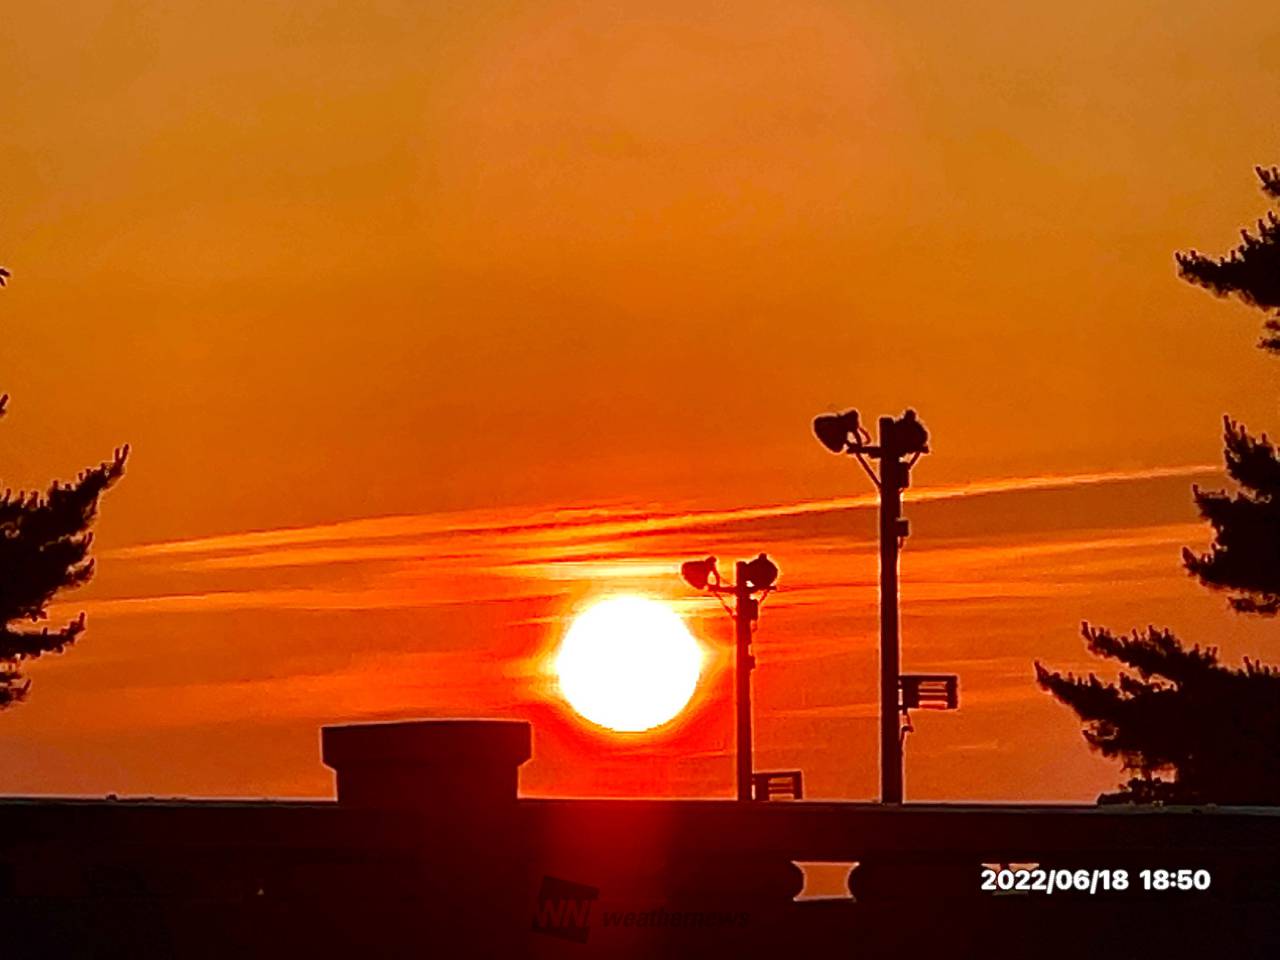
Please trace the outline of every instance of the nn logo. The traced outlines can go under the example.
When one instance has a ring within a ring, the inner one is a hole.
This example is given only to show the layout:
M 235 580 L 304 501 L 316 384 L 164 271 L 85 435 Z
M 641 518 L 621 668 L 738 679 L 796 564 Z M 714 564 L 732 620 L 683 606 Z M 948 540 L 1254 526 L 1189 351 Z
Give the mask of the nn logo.
M 593 904 L 598 898 L 600 891 L 596 888 L 544 875 L 538 895 L 533 918 L 532 929 L 537 932 L 584 944 L 588 937 L 590 916 Z

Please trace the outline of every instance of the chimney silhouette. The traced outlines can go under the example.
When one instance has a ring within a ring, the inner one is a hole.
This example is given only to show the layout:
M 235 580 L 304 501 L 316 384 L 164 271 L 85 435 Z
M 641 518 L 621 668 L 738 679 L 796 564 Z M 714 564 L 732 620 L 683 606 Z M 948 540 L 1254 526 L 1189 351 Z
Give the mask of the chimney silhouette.
M 442 807 L 491 810 L 516 803 L 519 766 L 531 757 L 531 727 L 528 722 L 508 720 L 459 720 L 447 719 L 326 726 L 321 729 L 322 760 L 336 773 L 338 804 L 350 807 L 399 810 Z

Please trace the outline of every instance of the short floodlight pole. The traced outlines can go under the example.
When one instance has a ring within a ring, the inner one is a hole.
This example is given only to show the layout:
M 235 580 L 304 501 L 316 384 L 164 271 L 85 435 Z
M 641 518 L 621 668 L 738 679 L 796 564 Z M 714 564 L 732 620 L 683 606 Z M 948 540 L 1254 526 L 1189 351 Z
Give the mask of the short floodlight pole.
M 686 562 L 681 567 L 682 576 L 691 587 L 715 594 L 735 622 L 735 780 L 738 801 L 756 800 L 754 784 L 751 690 L 751 673 L 756 663 L 751 651 L 753 627 L 759 618 L 760 599 L 773 589 L 779 573 L 777 566 L 762 552 L 753 561 L 738 561 L 733 584 L 721 582 L 714 557 Z M 734 605 L 731 611 L 725 601 L 726 596 L 733 596 Z

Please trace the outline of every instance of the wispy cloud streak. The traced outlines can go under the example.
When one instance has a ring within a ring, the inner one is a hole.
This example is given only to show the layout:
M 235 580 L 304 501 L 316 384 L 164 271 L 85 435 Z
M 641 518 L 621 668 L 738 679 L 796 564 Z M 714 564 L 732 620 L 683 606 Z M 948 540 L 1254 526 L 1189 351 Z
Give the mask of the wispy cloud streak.
M 660 509 L 594 507 L 566 509 L 474 511 L 445 514 L 388 516 L 297 528 L 257 531 L 122 547 L 105 555 L 110 558 L 137 559 L 197 557 L 188 569 L 232 569 L 385 560 L 412 559 L 422 554 L 422 544 L 449 537 L 454 551 L 465 550 L 465 544 L 483 545 L 471 557 L 480 558 L 500 536 L 506 544 L 541 545 L 550 550 L 558 543 L 595 542 L 638 533 L 668 533 L 695 527 L 729 527 L 752 520 L 790 518 L 873 507 L 877 499 L 872 493 L 859 496 L 710 510 L 664 512 Z M 1197 476 L 1215 472 L 1215 465 L 1186 465 L 1135 470 L 990 479 L 963 484 L 913 488 L 909 497 L 916 503 L 1013 493 Z M 394 542 L 414 538 L 412 543 Z

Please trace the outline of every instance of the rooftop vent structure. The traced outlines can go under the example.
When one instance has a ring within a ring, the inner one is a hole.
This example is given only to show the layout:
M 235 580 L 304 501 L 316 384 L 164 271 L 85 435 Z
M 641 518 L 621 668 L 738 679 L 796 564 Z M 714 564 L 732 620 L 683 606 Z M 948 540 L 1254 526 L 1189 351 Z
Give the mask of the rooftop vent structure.
M 489 809 L 516 802 L 519 768 L 531 755 L 531 726 L 526 721 L 445 719 L 327 726 L 321 730 L 322 760 L 336 772 L 338 803 L 343 806 L 380 809 L 417 809 L 445 806 Z

